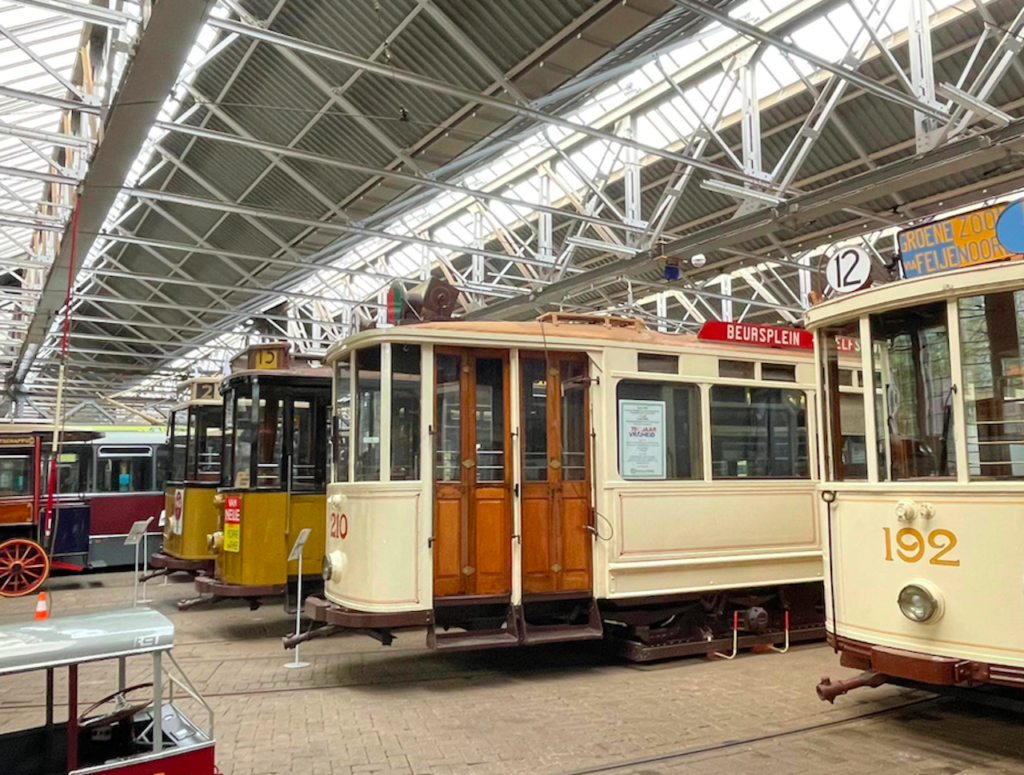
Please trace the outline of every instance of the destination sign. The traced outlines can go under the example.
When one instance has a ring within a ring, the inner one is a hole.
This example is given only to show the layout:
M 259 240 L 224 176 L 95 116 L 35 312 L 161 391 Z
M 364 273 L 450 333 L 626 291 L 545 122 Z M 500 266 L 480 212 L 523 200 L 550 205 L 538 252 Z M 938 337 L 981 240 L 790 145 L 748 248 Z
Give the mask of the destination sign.
M 898 234 L 900 257 L 906 279 L 927 276 L 999 261 L 1024 258 L 1020 252 L 1015 252 L 1014 246 L 1006 244 L 999 238 L 1016 230 L 1009 221 L 1019 217 L 1020 203 L 1002 203 L 903 231 Z

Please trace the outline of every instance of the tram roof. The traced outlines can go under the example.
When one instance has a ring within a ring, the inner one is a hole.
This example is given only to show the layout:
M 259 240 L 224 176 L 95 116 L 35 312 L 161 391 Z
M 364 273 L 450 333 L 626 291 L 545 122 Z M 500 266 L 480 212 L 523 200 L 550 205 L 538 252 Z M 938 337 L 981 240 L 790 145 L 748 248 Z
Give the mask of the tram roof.
M 174 625 L 167 617 L 149 608 L 140 607 L 106 612 L 64 617 L 0 626 L 0 675 L 4 675 L 126 656 L 169 650 L 173 646 Z
M 682 348 L 690 350 L 741 352 L 751 357 L 764 357 L 764 352 L 771 352 L 773 357 L 809 357 L 800 351 L 701 340 L 692 334 L 658 332 L 647 328 L 638 320 L 628 325 L 621 322 L 606 324 L 595 318 L 582 323 L 567 316 L 548 320 L 518 321 L 456 320 L 419 323 L 366 330 L 334 344 L 327 352 L 327 362 L 333 362 L 344 353 L 363 346 L 380 342 L 407 342 L 494 347 L 525 345 L 541 349 L 551 347 L 552 343 L 563 343 L 578 346 L 583 342 L 599 347 L 612 346 L 678 351 Z
M 1024 286 L 1024 260 L 1015 259 L 1009 261 L 993 263 L 885 284 L 835 298 L 810 308 L 805 315 L 806 325 L 810 330 L 851 321 L 866 313 L 877 313 L 971 295 L 979 295 Z

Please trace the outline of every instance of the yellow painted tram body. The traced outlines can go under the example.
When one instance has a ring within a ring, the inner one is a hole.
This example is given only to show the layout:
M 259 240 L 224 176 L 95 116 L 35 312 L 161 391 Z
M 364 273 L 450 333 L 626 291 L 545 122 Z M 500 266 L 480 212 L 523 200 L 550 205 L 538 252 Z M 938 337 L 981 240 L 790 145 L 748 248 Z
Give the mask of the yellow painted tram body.
M 209 533 L 208 544 L 216 560 L 213 577 L 196 579 L 197 590 L 218 597 L 242 597 L 252 600 L 286 593 L 288 582 L 298 579 L 298 561 L 288 562 L 289 553 L 303 528 L 311 530 L 303 552 L 303 576 L 318 583 L 324 554 L 327 428 L 331 385 L 331 371 L 314 360 L 290 352 L 286 344 L 255 345 L 236 359 L 232 374 L 224 379 L 220 389 L 224 398 L 224 459 L 217 501 L 218 519 L 216 530 Z
M 181 385 L 182 401 L 172 409 L 168 432 L 169 445 L 171 450 L 171 470 L 165 493 L 165 516 L 162 552 L 153 555 L 149 564 L 163 572 L 179 570 L 195 572 L 209 572 L 213 571 L 214 556 L 208 545 L 208 535 L 216 530 L 219 517 L 215 499 L 220 479 L 222 444 L 223 403 L 219 391 L 220 378 L 195 378 Z

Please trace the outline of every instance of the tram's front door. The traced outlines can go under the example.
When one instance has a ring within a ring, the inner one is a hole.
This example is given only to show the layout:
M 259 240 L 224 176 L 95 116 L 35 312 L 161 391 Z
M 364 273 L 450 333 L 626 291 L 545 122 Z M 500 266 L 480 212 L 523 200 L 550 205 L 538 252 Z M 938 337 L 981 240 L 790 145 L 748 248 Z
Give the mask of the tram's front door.
M 437 347 L 435 352 L 434 473 L 434 597 L 467 596 L 505 596 L 511 593 L 511 450 L 509 420 L 509 352 Z
M 586 354 L 573 353 L 530 353 L 520 354 L 522 397 L 522 571 L 524 596 L 557 593 L 582 593 L 591 591 L 591 570 L 590 497 L 589 410 Z

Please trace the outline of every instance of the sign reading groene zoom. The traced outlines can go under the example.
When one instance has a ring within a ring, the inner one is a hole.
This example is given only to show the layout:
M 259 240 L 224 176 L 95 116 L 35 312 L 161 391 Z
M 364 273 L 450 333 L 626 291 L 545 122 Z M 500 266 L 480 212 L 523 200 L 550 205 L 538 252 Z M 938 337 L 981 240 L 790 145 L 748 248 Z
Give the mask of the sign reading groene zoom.
M 1012 203 L 1002 203 L 903 231 L 898 234 L 900 257 L 906 279 L 931 275 L 1004 260 L 1018 260 L 1024 257 L 1024 200 Z

